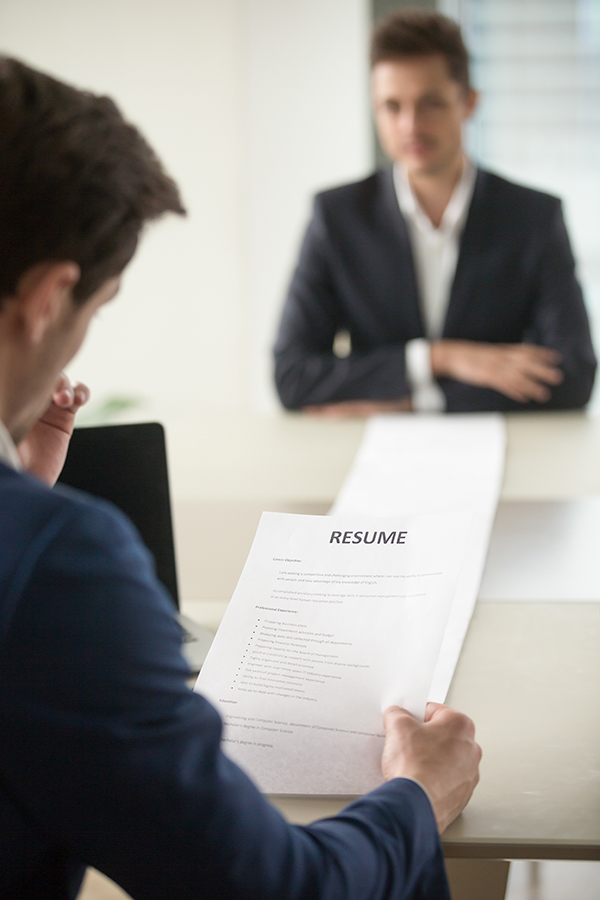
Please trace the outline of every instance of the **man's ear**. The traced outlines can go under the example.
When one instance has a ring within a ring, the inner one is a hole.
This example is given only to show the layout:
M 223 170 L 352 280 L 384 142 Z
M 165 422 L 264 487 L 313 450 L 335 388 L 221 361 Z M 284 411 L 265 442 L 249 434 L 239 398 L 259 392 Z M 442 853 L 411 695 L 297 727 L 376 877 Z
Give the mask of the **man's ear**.
M 472 116 L 477 106 L 479 99 L 479 94 L 475 89 L 471 88 L 466 92 L 464 100 L 465 112 L 464 120 L 466 120 Z
M 32 343 L 39 344 L 48 329 L 72 305 L 72 292 L 80 278 L 81 272 L 78 264 L 71 261 L 39 263 L 26 272 L 19 281 L 16 294 L 19 316 L 26 333 Z

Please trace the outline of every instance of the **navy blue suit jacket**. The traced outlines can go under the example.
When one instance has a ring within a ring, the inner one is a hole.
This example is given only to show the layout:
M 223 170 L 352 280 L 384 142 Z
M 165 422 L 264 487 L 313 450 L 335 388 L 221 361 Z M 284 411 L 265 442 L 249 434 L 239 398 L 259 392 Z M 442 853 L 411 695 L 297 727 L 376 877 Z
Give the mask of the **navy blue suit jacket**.
M 396 198 L 391 168 L 358 182 L 318 194 L 285 305 L 275 350 L 275 379 L 281 402 L 289 409 L 354 399 L 395 400 L 410 394 L 405 368 L 405 344 L 412 339 L 425 337 L 414 265 L 407 228 Z M 582 407 L 590 397 L 596 366 L 588 321 L 558 198 L 511 183 L 491 173 L 479 170 L 463 235 L 443 333 L 443 338 L 498 343 L 533 343 L 557 349 L 562 354 L 563 384 L 553 388 L 548 403 L 520 404 L 495 391 L 440 378 L 449 411 L 475 411 Z M 333 338 L 340 329 L 350 332 L 353 353 L 347 358 L 337 358 L 332 351 Z
M 125 888 L 137 900 L 234 900 L 268 900 L 414 898 L 449 900 L 438 834 L 429 802 L 419 785 L 404 779 L 395 779 L 346 808 L 338 817 L 303 827 L 289 825 L 220 749 L 221 721 L 213 706 L 186 686 L 187 669 L 180 652 L 181 632 L 173 617 L 173 605 L 155 577 L 149 556 L 128 521 L 111 506 L 66 489 L 51 489 L 0 464 L 0 896 L 12 900 L 66 899 L 76 896 L 86 864 L 95 866 Z

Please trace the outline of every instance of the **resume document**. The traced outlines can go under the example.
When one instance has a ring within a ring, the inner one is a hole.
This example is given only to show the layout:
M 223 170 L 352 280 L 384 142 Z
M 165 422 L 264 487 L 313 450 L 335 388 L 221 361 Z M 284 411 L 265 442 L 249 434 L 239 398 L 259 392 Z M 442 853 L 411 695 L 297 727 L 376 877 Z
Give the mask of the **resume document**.
M 224 718 L 224 749 L 270 794 L 354 794 L 368 791 L 382 782 L 380 759 L 383 742 L 382 713 L 391 703 L 400 705 L 422 718 L 473 521 L 471 513 L 453 513 L 375 518 L 361 515 L 324 517 L 264 513 L 243 572 L 195 687 L 212 701 Z

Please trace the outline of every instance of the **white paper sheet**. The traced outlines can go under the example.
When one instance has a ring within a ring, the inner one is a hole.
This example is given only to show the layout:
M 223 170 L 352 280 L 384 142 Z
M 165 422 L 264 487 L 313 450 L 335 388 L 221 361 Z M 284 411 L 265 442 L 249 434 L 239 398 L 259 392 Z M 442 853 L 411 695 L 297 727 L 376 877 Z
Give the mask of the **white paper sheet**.
M 600 568 L 598 561 L 600 542 L 600 497 L 579 499 L 556 501 L 507 501 L 499 503 L 490 541 L 488 554 L 479 594 L 479 599 L 493 601 L 600 601 Z
M 224 717 L 224 749 L 250 773 L 266 793 L 359 795 L 381 783 L 380 758 L 383 741 L 382 710 L 395 702 L 422 716 L 473 519 L 467 514 L 383 518 L 303 516 L 264 513 L 243 572 L 195 687 L 215 704 Z
M 500 414 L 463 414 L 457 415 L 403 415 L 374 417 L 369 423 L 351 471 L 332 509 L 332 514 L 364 513 L 374 515 L 410 514 L 470 510 L 475 518 L 465 563 L 462 569 L 431 689 L 430 699 L 443 702 L 447 693 L 476 601 L 503 476 L 506 441 L 505 422 Z

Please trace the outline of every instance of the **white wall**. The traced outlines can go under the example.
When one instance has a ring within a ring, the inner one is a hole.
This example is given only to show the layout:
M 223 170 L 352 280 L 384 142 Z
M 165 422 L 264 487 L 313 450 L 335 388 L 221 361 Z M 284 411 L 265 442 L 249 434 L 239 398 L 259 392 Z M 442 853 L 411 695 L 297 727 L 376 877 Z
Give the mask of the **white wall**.
M 127 274 L 119 299 L 102 313 L 70 373 L 89 382 L 97 400 L 112 394 L 131 395 L 145 399 L 140 416 L 168 419 L 215 409 L 275 408 L 270 385 L 270 348 L 284 288 L 308 211 L 308 198 L 316 188 L 362 174 L 370 162 L 366 83 L 367 0 L 81 0 L 1 0 L 0 9 L 1 49 L 70 82 L 113 96 L 130 119 L 139 125 L 180 185 L 190 216 L 182 222 L 173 217 L 151 228 Z
M 251 396 L 261 409 L 275 408 L 271 352 L 279 315 L 315 191 L 364 176 L 372 164 L 372 139 L 369 121 L 367 44 L 370 29 L 369 4 L 364 0 L 244 0 L 243 9 L 244 80 L 242 99 L 245 132 L 244 183 L 247 192 L 244 223 L 245 279 L 249 329 Z

